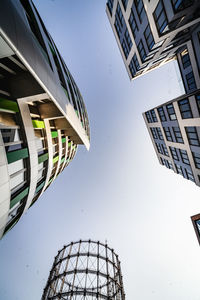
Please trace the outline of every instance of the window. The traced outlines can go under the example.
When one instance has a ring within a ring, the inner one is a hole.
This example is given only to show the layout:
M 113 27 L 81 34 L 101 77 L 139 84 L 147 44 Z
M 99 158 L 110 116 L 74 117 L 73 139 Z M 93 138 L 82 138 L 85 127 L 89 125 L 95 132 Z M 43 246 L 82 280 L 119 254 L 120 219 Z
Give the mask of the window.
M 170 160 L 169 162 L 168 160 L 169 168 L 173 170 L 174 170 L 173 165 Z
M 192 0 L 171 0 L 173 8 L 175 12 L 178 12 L 192 5 L 195 2 Z
M 154 110 L 152 110 L 150 111 L 153 122 L 157 122 L 157 118 Z
M 136 31 L 138 31 L 138 28 L 135 18 L 133 11 L 131 9 L 131 13 L 129 19 L 129 23 L 132 33 L 135 39 L 136 35 Z
M 172 127 L 175 137 L 176 142 L 179 143 L 184 143 L 183 140 L 181 132 L 179 127 Z
M 150 27 L 149 23 L 144 32 L 144 34 L 149 51 L 150 50 L 152 49 L 155 44 L 154 38 L 153 37 L 152 32 L 150 28 Z
M 122 28 L 124 23 L 124 18 L 122 13 L 121 8 L 118 2 L 116 13 L 120 22 Z
M 189 169 L 185 168 L 185 171 L 187 178 L 188 179 L 194 182 L 195 182 L 193 174 L 191 170 L 192 169 Z
M 200 169 L 200 154 L 195 152 L 192 152 L 193 157 L 196 168 Z
M 111 16 L 112 16 L 113 4 L 114 0 L 108 0 L 107 2 L 107 6 L 109 10 Z
M 150 112 L 146 112 L 145 115 L 147 119 L 148 123 L 152 123 L 152 121 L 151 117 Z
M 115 19 L 115 21 L 114 25 L 119 39 L 120 39 L 121 31 L 121 27 L 119 23 L 118 19 Z
M 160 144 L 156 143 L 155 142 L 157 150 L 160 154 L 163 154 L 163 150 Z
M 123 39 L 122 43 L 121 43 L 124 54 L 126 58 L 127 59 L 129 52 L 129 51 L 124 39 Z
M 188 87 L 189 90 L 196 89 L 196 85 L 194 77 L 193 71 L 192 71 L 186 75 L 186 79 Z
M 166 118 L 163 107 L 160 107 L 156 110 L 158 110 L 158 112 L 161 122 L 167 121 L 166 120 Z
M 158 139 L 158 137 L 157 133 L 156 128 L 150 128 L 152 135 L 154 139 Z
M 177 149 L 174 147 L 170 147 L 171 154 L 173 158 L 173 159 L 178 161 L 179 160 L 177 152 Z
M 130 53 L 130 51 L 132 46 L 132 42 L 128 31 L 126 28 L 125 33 L 125 39 L 128 46 L 128 49 Z
M 132 76 L 134 76 L 136 72 L 137 71 L 138 71 L 140 67 L 139 68 L 139 64 L 136 54 L 134 54 L 133 58 L 132 58 L 130 63 L 129 66 L 130 71 Z
M 137 46 L 139 54 L 140 54 L 140 57 L 141 59 L 143 63 L 147 55 L 146 54 L 142 40 L 141 39 Z
M 182 167 L 179 165 L 175 164 L 176 169 L 177 173 L 182 175 L 183 176 L 184 176 Z
M 165 144 L 162 144 L 163 154 L 167 156 L 169 156 L 167 148 Z
M 198 95 L 196 95 L 196 101 L 199 112 L 200 114 L 200 94 Z
M 165 31 L 166 31 L 168 23 L 166 14 L 164 9 L 162 0 L 160 0 L 153 14 L 154 15 L 154 19 L 158 30 L 160 34 L 164 32 Z
M 170 120 L 176 120 L 176 116 L 174 108 L 172 103 L 167 105 L 166 106 Z
M 128 0 L 122 0 L 122 3 L 123 5 L 125 11 L 127 6 Z
M 158 138 L 161 140 L 164 140 L 162 133 L 160 128 L 158 128 L 160 127 L 156 128 Z
M 185 50 L 184 50 L 180 53 L 183 66 L 184 69 L 191 65 L 190 59 L 187 47 Z
M 143 2 L 142 0 L 135 0 L 134 3 L 135 1 L 135 5 L 137 12 L 140 22 L 141 23 L 145 15 L 145 11 L 144 7 Z
M 187 153 L 187 151 L 185 150 L 179 149 L 181 157 L 181 158 L 183 162 L 184 163 L 188 165 L 190 165 L 189 159 Z
M 189 102 L 189 100 L 187 99 L 182 100 L 178 101 L 179 108 L 181 113 L 182 119 L 186 119 L 194 117 L 192 115 L 191 108 Z
M 167 140 L 169 141 L 173 141 L 170 129 L 169 127 L 163 127 L 165 134 Z
M 189 144 L 194 146 L 198 146 L 200 145 L 199 140 L 197 133 L 196 127 L 185 127 L 186 133 L 188 138 Z

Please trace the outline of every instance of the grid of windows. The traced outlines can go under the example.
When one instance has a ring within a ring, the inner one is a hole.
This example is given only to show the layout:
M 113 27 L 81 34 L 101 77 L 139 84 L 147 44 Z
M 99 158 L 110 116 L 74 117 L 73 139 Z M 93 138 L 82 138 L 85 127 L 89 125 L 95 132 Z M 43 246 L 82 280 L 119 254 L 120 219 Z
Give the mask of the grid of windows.
M 112 13 L 114 0 L 108 0 L 107 3 L 108 8 L 111 15 L 112 17 Z
M 186 77 L 185 75 L 188 87 L 189 90 L 196 89 L 196 84 L 193 72 L 192 70 L 190 73 L 186 74 Z
M 144 5 L 142 0 L 136 0 L 134 1 L 137 12 L 140 22 L 141 23 L 146 13 L 145 12 Z
M 126 28 L 125 33 L 125 39 L 130 53 L 130 51 L 132 46 L 132 42 L 128 31 Z
M 129 0 L 121 0 L 124 8 L 126 10 L 127 5 L 128 1 Z
M 145 59 L 147 55 L 146 54 L 144 46 L 142 41 L 141 39 L 137 46 L 139 54 L 140 54 L 141 61 L 144 62 Z
M 193 174 L 191 170 L 192 169 L 185 168 L 185 171 L 187 178 L 188 179 L 194 182 L 195 181 L 194 178 Z
M 152 123 L 152 121 L 151 117 L 150 112 L 147 112 L 145 113 L 148 123 Z
M 190 127 L 185 127 L 186 133 L 188 138 L 189 144 L 195 146 L 199 146 L 200 144 L 199 139 L 197 133 L 196 127 L 194 127 L 188 126 Z
M 157 150 L 160 154 L 163 154 L 163 150 L 162 149 L 161 144 L 155 143 Z
M 164 165 L 168 168 L 173 170 L 173 166 L 170 160 L 169 162 L 167 159 L 160 158 L 163 165 Z
M 178 12 L 190 6 L 194 3 L 194 0 L 171 0 L 173 8 L 175 12 Z
M 121 27 L 119 22 L 118 19 L 115 19 L 115 21 L 114 25 L 119 39 L 120 39 L 121 31 Z
M 175 165 L 177 173 L 182 175 L 183 176 L 184 176 L 182 167 L 179 165 L 175 163 Z
M 118 2 L 116 13 L 120 22 L 122 28 L 124 23 L 124 18 L 122 13 L 121 8 Z
M 149 50 L 151 50 L 155 44 L 154 38 L 153 37 L 152 32 L 150 28 L 150 25 L 148 24 L 144 32 L 145 39 Z
M 152 110 L 150 111 L 153 122 L 157 122 L 157 118 L 154 110 Z
M 189 100 L 188 99 L 185 99 L 178 101 L 179 108 L 181 113 L 182 119 L 192 118 L 193 117 L 192 114 L 191 108 L 189 102 Z
M 183 50 L 181 53 L 180 53 L 183 66 L 184 69 L 191 65 L 190 59 L 188 51 L 188 49 Z
M 196 168 L 200 169 L 200 154 L 195 152 L 192 152 L 193 157 Z
M 172 103 L 167 105 L 166 106 L 170 120 L 176 120 L 176 116 L 174 108 Z
M 173 141 L 171 133 L 170 127 L 163 127 L 165 134 L 167 140 L 169 141 Z
M 176 127 L 172 127 L 174 133 L 175 139 L 177 143 L 184 143 L 183 140 L 181 132 L 179 127 L 178 126 Z
M 132 76 L 134 76 L 137 70 L 138 72 L 139 68 L 139 64 L 136 54 L 133 55 L 135 56 L 133 56 L 129 65 L 129 68 Z
M 160 107 L 156 110 L 158 110 L 158 112 L 161 122 L 167 121 L 166 120 L 166 118 L 163 107 Z
M 178 161 L 179 160 L 177 152 L 177 149 L 174 147 L 170 147 L 170 151 L 173 158 L 173 159 Z
M 200 114 L 200 94 L 198 95 L 196 95 L 196 101 L 199 112 Z
M 181 157 L 181 158 L 183 162 L 184 163 L 188 165 L 190 165 L 189 159 L 187 153 L 187 151 L 185 150 L 179 149 Z
M 136 31 L 138 31 L 138 28 L 135 18 L 133 11 L 131 10 L 130 16 L 129 19 L 129 23 L 132 33 L 135 39 L 136 35 Z
M 126 60 L 128 56 L 130 51 L 129 50 L 126 44 L 124 38 L 122 42 L 123 43 L 121 43 L 124 55 L 125 55 L 126 58 Z
M 168 23 L 166 14 L 164 8 L 162 0 L 160 0 L 153 14 L 154 15 L 154 19 L 158 30 L 160 34 L 164 32 L 167 28 Z
M 158 138 L 161 140 L 164 140 L 161 130 L 158 126 L 156 129 Z
M 156 128 L 150 128 L 152 135 L 154 139 L 158 139 L 158 137 L 157 133 Z
M 167 148 L 165 144 L 162 144 L 163 152 L 164 155 L 169 156 L 169 154 Z

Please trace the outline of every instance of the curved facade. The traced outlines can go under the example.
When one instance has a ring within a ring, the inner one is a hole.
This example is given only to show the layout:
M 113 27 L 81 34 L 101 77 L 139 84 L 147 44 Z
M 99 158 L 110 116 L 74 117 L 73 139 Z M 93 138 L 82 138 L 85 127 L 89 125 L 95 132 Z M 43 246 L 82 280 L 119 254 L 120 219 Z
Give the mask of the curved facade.
M 70 243 L 69 245 L 65 246 L 60 250 L 55 258 L 42 298 L 42 300 L 51 299 L 58 299 L 85 300 L 100 299 L 125 300 L 120 263 L 118 256 L 108 245 L 103 243 L 89 240 L 85 241 L 79 241 Z
M 85 105 L 79 90 L 74 80 L 45 27 L 32 1 L 26 0 L 1 0 L 0 5 L 0 159 L 0 195 L 0 237 L 13 227 L 24 213 L 38 198 L 72 160 L 76 152 L 78 144 L 84 144 L 88 150 L 90 143 L 89 123 Z

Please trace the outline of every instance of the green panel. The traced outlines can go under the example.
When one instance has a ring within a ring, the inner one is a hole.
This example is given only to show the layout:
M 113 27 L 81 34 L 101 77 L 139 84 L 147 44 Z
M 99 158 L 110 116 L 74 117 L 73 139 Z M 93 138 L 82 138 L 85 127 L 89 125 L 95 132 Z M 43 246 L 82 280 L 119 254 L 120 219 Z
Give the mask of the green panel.
M 58 137 L 58 132 L 57 131 L 53 131 L 51 132 L 52 138 L 54 138 Z
M 17 203 L 23 199 L 28 193 L 29 191 L 29 187 L 28 187 L 25 189 L 14 198 L 11 200 L 10 207 L 11 208 Z
M 63 163 L 65 159 L 65 157 L 61 159 L 61 163 Z
M 17 151 L 8 152 L 7 155 L 8 164 L 16 161 L 27 157 L 29 156 L 28 151 L 28 149 L 26 148 L 22 148 L 24 149 L 15 150 Z
M 45 128 L 44 122 L 39 120 L 32 120 L 33 127 L 36 128 Z
M 19 112 L 18 104 L 16 102 L 9 100 L 1 98 L 0 99 L 0 108 L 16 112 Z
M 35 193 L 38 193 L 42 188 L 45 184 L 45 181 L 43 181 L 36 189 Z
M 57 157 L 53 158 L 53 164 L 57 162 L 59 158 L 59 156 L 55 156 Z
M 53 181 L 53 178 L 49 180 L 48 185 Z
M 46 153 L 41 155 L 38 157 L 38 162 L 39 164 L 47 160 L 49 156 L 49 155 L 50 154 Z
M 66 138 L 62 138 L 62 143 L 65 143 L 66 142 Z
M 68 142 L 68 147 L 72 146 L 71 145 L 71 142 Z

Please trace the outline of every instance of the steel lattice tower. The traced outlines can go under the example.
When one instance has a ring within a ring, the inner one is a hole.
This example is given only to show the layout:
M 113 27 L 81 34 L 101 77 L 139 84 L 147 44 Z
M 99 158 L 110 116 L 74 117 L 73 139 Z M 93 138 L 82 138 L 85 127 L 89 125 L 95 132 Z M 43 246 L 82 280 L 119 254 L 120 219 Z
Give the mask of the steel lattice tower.
M 71 242 L 69 245 L 65 246 L 60 250 L 55 258 L 42 298 L 42 300 L 52 299 L 83 300 L 101 299 L 112 300 L 125 300 L 120 263 L 118 256 L 114 251 L 105 244 L 89 240 L 85 241 Z

